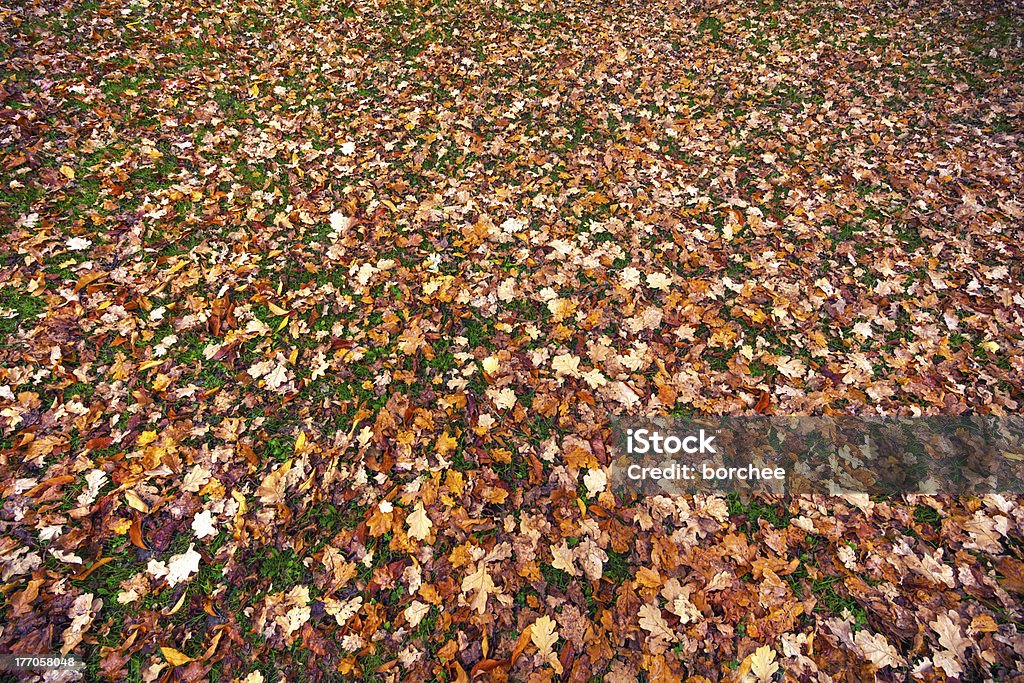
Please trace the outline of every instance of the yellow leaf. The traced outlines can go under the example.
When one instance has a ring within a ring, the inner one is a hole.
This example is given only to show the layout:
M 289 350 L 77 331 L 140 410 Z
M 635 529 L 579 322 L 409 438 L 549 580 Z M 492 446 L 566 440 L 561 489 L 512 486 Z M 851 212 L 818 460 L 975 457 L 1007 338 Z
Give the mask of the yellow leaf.
M 425 512 L 422 502 L 417 502 L 416 506 L 413 513 L 409 515 L 406 521 L 409 528 L 409 537 L 419 540 L 424 540 L 429 536 L 432 525 L 431 521 Z
M 248 510 L 248 506 L 245 499 L 244 495 L 237 490 L 233 490 L 231 493 L 232 497 L 238 505 L 238 510 L 237 515 L 244 515 Z
M 167 647 L 161 647 L 160 649 L 168 663 L 174 666 L 180 666 L 193 661 L 193 658 L 190 657 L 173 648 Z
M 458 444 L 458 441 L 446 432 L 440 437 L 439 437 L 436 443 L 436 448 L 438 453 L 443 456 L 454 451 Z
M 133 490 L 127 490 L 125 493 L 125 497 L 129 506 L 129 507 L 145 514 L 149 513 L 150 509 L 147 503 L 140 498 Z
M 479 562 L 476 571 L 466 576 L 463 581 L 461 587 L 463 593 L 476 592 L 475 597 L 471 600 L 471 605 L 480 615 L 485 612 L 489 594 L 494 591 L 495 585 L 486 570 L 484 563 Z
M 268 474 L 257 489 L 256 494 L 260 497 L 260 502 L 264 503 L 273 504 L 283 502 L 284 498 L 285 476 L 290 470 L 292 466 L 292 460 L 290 458 L 276 470 Z
M 143 362 L 139 367 L 139 372 L 156 367 L 164 363 L 166 359 L 153 359 L 148 361 Z
M 277 316 L 288 315 L 289 311 L 278 306 L 272 302 L 268 302 L 268 308 L 271 312 L 273 314 Z
M 750 655 L 750 672 L 760 681 L 769 681 L 779 669 L 779 665 L 776 661 L 776 652 L 770 647 L 766 645 L 758 648 L 754 653 Z
M 250 96 L 255 97 L 259 96 L 259 90 L 258 85 L 254 84 L 250 86 L 249 91 L 248 91 Z
M 295 445 L 294 449 L 297 454 L 303 451 L 307 443 L 307 438 L 304 431 L 300 431 L 300 433 L 296 439 Z
M 157 437 L 157 432 L 154 430 L 148 430 L 141 433 L 137 441 L 136 446 L 143 447 L 155 441 Z
M 73 180 L 75 177 L 75 172 L 70 166 L 66 165 L 62 165 L 59 170 L 61 174 L 68 178 Z
M 129 519 L 122 518 L 111 524 L 109 527 L 111 531 L 118 535 L 123 535 L 128 532 L 132 524 Z
M 537 619 L 532 625 L 531 640 L 538 649 L 541 655 L 555 670 L 557 674 L 562 674 L 562 666 L 553 648 L 559 637 L 555 623 L 549 616 L 545 615 Z

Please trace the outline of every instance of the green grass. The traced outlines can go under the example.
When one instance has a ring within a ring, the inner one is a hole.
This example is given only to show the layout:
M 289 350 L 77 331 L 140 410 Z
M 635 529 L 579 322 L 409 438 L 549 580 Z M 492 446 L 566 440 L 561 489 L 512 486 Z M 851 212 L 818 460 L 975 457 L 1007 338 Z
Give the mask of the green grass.
M 914 509 L 913 516 L 915 521 L 923 525 L 927 525 L 935 529 L 941 528 L 941 515 L 934 507 L 922 504 L 918 504 Z
M 753 498 L 746 501 L 741 500 L 737 494 L 731 493 L 727 498 L 728 509 L 730 516 L 739 519 L 738 527 L 750 537 L 759 531 L 758 521 L 763 519 L 776 528 L 786 528 L 789 524 L 790 514 L 783 504 L 769 504 Z
M 281 550 L 274 548 L 268 548 L 259 560 L 258 572 L 260 576 L 270 581 L 274 591 L 279 591 L 298 584 L 311 582 L 311 571 L 302 562 L 302 558 L 291 549 Z
M 841 592 L 837 587 L 842 585 L 842 579 L 838 577 L 829 577 L 812 581 L 811 587 L 812 591 L 819 600 L 824 609 L 833 614 L 840 616 L 847 611 L 853 618 L 853 627 L 855 631 L 864 628 L 868 625 L 868 618 L 867 611 L 852 597 Z
M 38 316 L 46 310 L 46 303 L 40 298 L 19 291 L 10 286 L 0 290 L 0 314 L 5 313 L 7 315 L 0 315 L 0 335 L 11 335 L 22 329 L 29 329 Z

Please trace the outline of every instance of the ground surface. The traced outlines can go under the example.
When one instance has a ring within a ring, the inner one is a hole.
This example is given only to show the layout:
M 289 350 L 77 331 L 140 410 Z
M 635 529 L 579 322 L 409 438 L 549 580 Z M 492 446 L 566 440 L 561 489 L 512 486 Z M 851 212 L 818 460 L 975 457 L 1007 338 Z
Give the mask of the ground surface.
M 602 486 L 610 414 L 1017 413 L 1022 393 L 1022 8 L 1016 3 L 898 2 L 402 3 L 111 1 L 5 3 L 1 10 L 0 211 L 0 650 L 80 653 L 90 680 L 462 680 L 477 678 L 603 680 L 834 679 L 1006 679 L 1023 674 L 1024 511 L 1003 497 L 877 501 L 850 499 L 616 501 Z

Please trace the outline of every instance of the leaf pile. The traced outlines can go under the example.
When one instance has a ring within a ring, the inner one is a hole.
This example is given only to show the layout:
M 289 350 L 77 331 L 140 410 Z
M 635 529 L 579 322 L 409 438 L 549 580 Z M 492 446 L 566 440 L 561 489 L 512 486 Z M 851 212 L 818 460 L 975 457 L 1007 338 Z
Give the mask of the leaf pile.
M 693 497 L 618 500 L 606 490 L 608 421 L 612 414 L 1014 414 L 1022 408 L 1023 12 L 1019 2 L 663 2 L 659 3 L 245 0 L 27 0 L 0 6 L 0 185 L 0 651 L 82 654 L 88 680 L 397 680 L 639 680 L 1008 679 L 1023 673 L 1024 516 L 1016 499 L 740 499 Z

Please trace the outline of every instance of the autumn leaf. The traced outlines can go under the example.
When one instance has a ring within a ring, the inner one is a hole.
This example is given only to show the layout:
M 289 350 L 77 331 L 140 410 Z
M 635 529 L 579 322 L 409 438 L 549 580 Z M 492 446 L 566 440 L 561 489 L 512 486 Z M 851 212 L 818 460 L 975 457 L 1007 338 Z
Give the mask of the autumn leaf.
M 263 481 L 257 489 L 256 493 L 262 503 L 267 504 L 279 503 L 284 501 L 284 488 L 286 480 L 285 478 L 292 466 L 292 461 L 290 458 L 264 477 Z
M 854 641 L 866 659 L 879 668 L 902 666 L 904 662 L 903 658 L 887 640 L 882 634 L 873 634 L 866 630 L 857 631 Z
M 199 553 L 194 550 L 194 544 L 190 544 L 187 550 L 183 553 L 173 556 L 168 560 L 165 578 L 169 586 L 173 587 L 182 582 L 187 580 L 198 571 L 201 557 Z
M 779 670 L 779 666 L 776 660 L 776 653 L 770 646 L 760 646 L 755 652 L 748 656 L 750 667 L 750 672 L 757 681 L 764 682 L 773 680 L 774 674 Z
M 650 634 L 651 638 L 662 641 L 670 644 L 678 641 L 678 638 L 662 615 L 661 611 L 656 605 L 646 604 L 640 607 L 639 616 L 639 626 Z
M 430 530 L 433 525 L 426 513 L 422 502 L 418 501 L 413 512 L 407 517 L 408 532 L 410 537 L 421 541 L 427 539 L 430 534 Z
M 422 620 L 430 611 L 430 605 L 416 600 L 415 600 L 404 610 L 404 615 L 409 624 L 410 628 L 416 628 Z
M 556 673 L 561 675 L 563 668 L 553 648 L 559 637 L 555 622 L 549 616 L 545 615 L 540 617 L 532 624 L 531 641 L 538 649 L 539 653 L 544 660 L 553 667 Z
M 489 595 L 495 590 L 495 584 L 487 572 L 484 562 L 479 562 L 475 571 L 464 578 L 462 583 L 461 588 L 463 594 L 472 593 L 471 605 L 479 614 L 483 614 L 486 610 Z
M 193 658 L 192 658 L 171 647 L 161 646 L 160 650 L 167 662 L 172 666 L 181 666 L 193 661 Z
M 1023 16 L 1014 2 L 865 4 L 652 2 L 648 4 L 265 2 L 28 3 L 4 22 L 4 79 L 0 81 L 0 222 L 4 245 L 0 303 L 0 652 L 72 652 L 101 680 L 221 678 L 266 683 L 257 663 L 292 672 L 326 660 L 339 680 L 471 680 L 748 681 L 1010 676 L 1021 658 L 1013 630 L 1024 590 L 1020 475 L 971 491 L 971 475 L 947 491 L 934 467 L 886 475 L 870 451 L 889 448 L 889 431 L 836 453 L 835 496 L 801 494 L 821 479 L 811 459 L 787 464 L 787 496 L 765 496 L 734 480 L 736 495 L 629 496 L 617 486 L 616 419 L 788 416 L 977 416 L 1011 427 L 992 450 L 975 430 L 950 429 L 941 448 L 913 449 L 922 462 L 962 448 L 965 473 L 1024 464 L 1015 425 L 1024 403 L 1021 128 Z M 744 440 L 755 460 L 775 461 Z
M 192 522 L 191 527 L 197 539 L 201 539 L 216 536 L 217 532 L 212 512 L 208 510 L 204 510 L 203 512 L 197 513 Z

